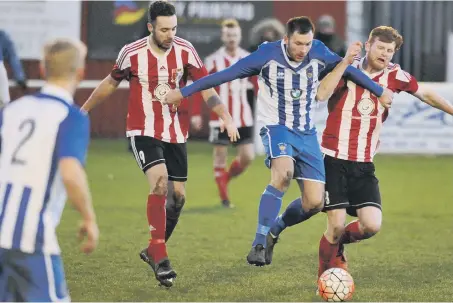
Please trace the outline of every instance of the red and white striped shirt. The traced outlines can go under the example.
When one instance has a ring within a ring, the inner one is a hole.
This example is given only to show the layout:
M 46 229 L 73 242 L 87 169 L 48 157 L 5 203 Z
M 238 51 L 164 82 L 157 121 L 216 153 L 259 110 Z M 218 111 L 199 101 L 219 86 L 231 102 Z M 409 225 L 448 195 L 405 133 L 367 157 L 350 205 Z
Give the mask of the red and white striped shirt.
M 324 154 L 341 159 L 360 162 L 372 162 L 378 146 L 381 128 L 388 115 L 388 111 L 380 103 L 377 97 L 365 89 L 357 85 L 351 81 L 342 79 L 328 102 L 329 115 L 328 115 L 326 127 L 323 134 L 321 147 Z M 414 94 L 418 89 L 418 82 L 413 76 L 406 72 L 397 64 L 390 64 L 387 68 L 380 72 L 373 74 L 368 74 L 362 67 L 364 58 L 357 57 L 352 65 L 360 69 L 376 82 L 396 93 L 403 91 Z
M 111 75 L 117 81 L 125 79 L 129 80 L 130 92 L 129 97 L 126 133 L 128 137 L 138 135 L 150 136 L 165 142 L 176 143 L 183 143 L 187 141 L 189 125 L 189 117 L 178 112 L 172 112 L 169 106 L 161 103 L 164 97 L 171 89 L 185 87 L 188 76 L 194 81 L 207 75 L 207 71 L 191 43 L 175 36 L 172 47 L 164 54 L 156 54 L 152 49 L 149 43 L 149 36 L 122 47 Z
M 247 90 L 254 87 L 257 88 L 257 80 L 255 76 L 250 78 L 238 79 L 222 84 L 215 88 L 222 102 L 227 108 L 235 123 L 236 127 L 248 127 L 253 126 L 254 120 L 251 108 L 247 98 Z M 206 57 L 205 62 L 206 67 L 210 75 L 211 74 L 223 70 L 234 64 L 239 60 L 251 54 L 242 48 L 238 48 L 235 57 L 232 57 L 226 52 L 225 47 L 222 47 L 210 55 Z M 220 122 L 219 117 L 211 110 L 209 126 L 216 127 L 220 126 Z M 195 105 L 193 106 L 199 106 L 203 101 L 199 93 L 194 99 Z

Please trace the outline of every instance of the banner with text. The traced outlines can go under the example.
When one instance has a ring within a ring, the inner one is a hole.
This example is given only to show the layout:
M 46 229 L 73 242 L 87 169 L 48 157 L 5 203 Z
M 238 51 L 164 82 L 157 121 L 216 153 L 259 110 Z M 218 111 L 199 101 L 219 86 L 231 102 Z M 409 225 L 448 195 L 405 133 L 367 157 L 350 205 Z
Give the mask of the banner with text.
M 241 25 L 243 37 L 241 45 L 245 48 L 249 48 L 249 33 L 251 28 L 262 19 L 272 16 L 273 2 L 257 1 L 170 1 L 175 5 L 178 21 L 177 36 L 189 40 L 194 46 L 202 59 L 221 46 L 219 24 L 226 18 L 236 18 Z M 88 35 L 89 59 L 116 59 L 119 51 L 126 44 L 141 38 L 149 34 L 146 26 L 148 1 L 89 1 L 88 6 Z
M 42 55 L 42 46 L 49 40 L 57 37 L 80 38 L 81 18 L 81 1 L 0 1 L 0 29 L 3 30 L 10 36 L 14 43 L 20 59 L 40 59 Z

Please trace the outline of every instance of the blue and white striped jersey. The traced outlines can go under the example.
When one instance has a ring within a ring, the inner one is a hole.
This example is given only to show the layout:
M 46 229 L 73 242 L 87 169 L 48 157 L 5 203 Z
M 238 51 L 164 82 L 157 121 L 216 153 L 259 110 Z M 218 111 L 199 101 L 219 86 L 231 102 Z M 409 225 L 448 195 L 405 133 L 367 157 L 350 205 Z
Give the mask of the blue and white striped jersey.
M 282 39 L 275 42 L 262 44 L 257 51 L 242 59 L 227 69 L 203 78 L 181 89 L 182 96 L 186 97 L 198 91 L 210 88 L 235 79 L 247 77 L 254 75 L 259 75 L 259 87 L 257 109 L 257 119 L 259 123 L 266 125 L 284 125 L 291 129 L 302 131 L 309 131 L 314 130 L 313 114 L 312 110 L 320 80 L 343 59 L 332 52 L 320 40 L 313 40 L 312 48 L 302 62 L 298 63 L 291 61 L 287 54 L 286 45 Z M 378 96 L 382 95 L 383 89 L 377 84 L 356 68 L 349 66 L 346 71 L 345 76 L 350 78 L 354 82 L 368 89 Z
M 84 165 L 89 139 L 89 121 L 88 116 L 80 112 L 78 108 L 74 106 L 72 96 L 61 88 L 47 84 L 38 94 L 23 97 L 9 104 L 0 111 L 0 132 L 1 140 L 0 163 L 0 247 L 6 249 L 16 249 L 26 253 L 32 253 L 39 252 L 51 254 L 60 254 L 60 249 L 57 241 L 55 229 L 59 223 L 67 196 L 58 168 L 59 160 L 66 157 L 72 157 L 77 159 Z

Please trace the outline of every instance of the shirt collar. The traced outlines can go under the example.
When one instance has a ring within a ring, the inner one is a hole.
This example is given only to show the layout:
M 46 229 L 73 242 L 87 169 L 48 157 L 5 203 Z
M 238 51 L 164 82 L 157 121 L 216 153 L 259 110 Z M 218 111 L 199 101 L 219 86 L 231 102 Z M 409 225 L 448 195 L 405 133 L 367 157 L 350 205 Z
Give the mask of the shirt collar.
M 65 89 L 61 87 L 51 84 L 47 83 L 41 88 L 41 93 L 57 97 L 62 99 L 69 104 L 73 104 L 74 100 L 72 94 Z

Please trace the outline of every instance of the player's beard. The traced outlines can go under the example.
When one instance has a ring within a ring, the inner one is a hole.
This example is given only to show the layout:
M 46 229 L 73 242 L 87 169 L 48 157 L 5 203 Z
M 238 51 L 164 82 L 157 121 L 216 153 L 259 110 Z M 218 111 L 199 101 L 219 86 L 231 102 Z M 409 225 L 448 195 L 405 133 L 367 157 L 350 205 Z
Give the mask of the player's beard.
M 158 48 L 164 51 L 168 51 L 166 50 L 170 49 L 171 45 L 171 43 L 169 47 L 167 47 L 163 44 L 164 43 L 160 41 L 156 38 L 157 36 L 157 35 L 153 29 L 152 36 L 151 34 L 153 41 Z
M 368 64 L 374 72 L 380 72 L 386 68 L 388 64 L 385 60 L 383 61 L 379 61 L 377 56 L 375 57 L 370 57 L 369 55 L 366 59 Z
M 295 62 L 302 62 L 305 57 L 301 59 L 300 58 L 296 58 L 295 54 L 293 54 L 293 52 L 290 46 L 288 45 L 287 44 L 286 51 L 288 56 L 290 60 L 294 61 Z

